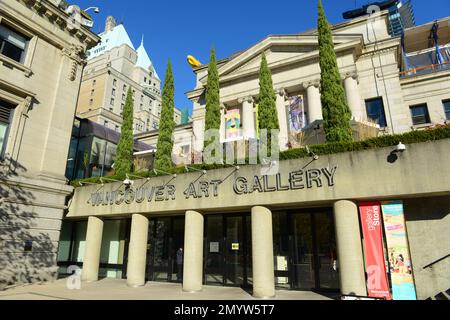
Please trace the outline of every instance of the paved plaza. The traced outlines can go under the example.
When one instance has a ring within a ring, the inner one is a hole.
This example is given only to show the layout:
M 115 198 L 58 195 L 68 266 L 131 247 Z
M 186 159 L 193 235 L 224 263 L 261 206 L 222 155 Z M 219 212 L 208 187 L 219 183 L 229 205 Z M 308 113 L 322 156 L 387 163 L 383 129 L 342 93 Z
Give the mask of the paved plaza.
M 80 290 L 69 290 L 66 285 L 66 279 L 61 279 L 51 283 L 30 285 L 13 288 L 0 292 L 0 300 L 254 300 L 251 294 L 240 288 L 230 287 L 225 287 L 205 286 L 202 292 L 194 293 L 187 293 L 182 291 L 181 284 L 173 283 L 167 283 L 149 282 L 143 287 L 135 288 L 127 287 L 126 280 L 110 279 L 104 279 L 97 282 L 87 283 L 82 283 Z M 329 297 L 308 291 L 287 291 L 281 290 L 276 292 L 276 297 L 273 299 L 286 300 L 329 300 Z

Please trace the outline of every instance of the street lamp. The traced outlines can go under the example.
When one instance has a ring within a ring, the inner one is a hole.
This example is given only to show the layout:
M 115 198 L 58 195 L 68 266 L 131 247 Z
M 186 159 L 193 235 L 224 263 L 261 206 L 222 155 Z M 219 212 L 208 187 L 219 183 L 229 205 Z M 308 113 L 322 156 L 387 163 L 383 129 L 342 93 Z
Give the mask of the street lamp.
M 89 10 L 94 9 L 94 11 L 96 14 L 100 13 L 100 11 L 99 7 L 90 7 L 84 10 L 84 12 L 87 12 Z

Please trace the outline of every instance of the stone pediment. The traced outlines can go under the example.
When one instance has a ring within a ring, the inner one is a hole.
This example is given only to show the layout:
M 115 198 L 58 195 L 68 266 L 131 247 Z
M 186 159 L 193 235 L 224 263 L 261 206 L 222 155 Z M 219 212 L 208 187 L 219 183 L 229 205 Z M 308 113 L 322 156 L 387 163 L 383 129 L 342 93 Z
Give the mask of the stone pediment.
M 283 35 L 281 36 L 270 36 L 234 57 L 223 65 L 219 67 L 219 75 L 221 80 L 258 73 L 260 65 L 262 51 L 264 52 L 271 68 L 281 67 L 304 59 L 313 58 L 318 56 L 318 40 L 316 35 Z M 361 47 L 363 40 L 361 35 L 335 35 L 334 39 L 336 50 L 352 47 L 356 49 Z M 206 76 L 200 81 L 206 84 L 207 77 Z

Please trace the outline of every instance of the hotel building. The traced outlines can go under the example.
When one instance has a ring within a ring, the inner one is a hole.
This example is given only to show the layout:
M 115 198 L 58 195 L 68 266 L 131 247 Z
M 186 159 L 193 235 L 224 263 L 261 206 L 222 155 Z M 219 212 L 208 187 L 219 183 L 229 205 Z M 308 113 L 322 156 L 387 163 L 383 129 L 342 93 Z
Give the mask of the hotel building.
M 77 117 L 91 120 L 115 131 L 120 132 L 122 121 L 122 114 L 129 87 L 133 91 L 134 107 L 134 133 L 136 134 L 158 129 L 161 111 L 161 81 L 151 60 L 144 46 L 144 37 L 137 49 L 135 49 L 123 24 L 117 24 L 114 17 L 110 16 L 106 20 L 104 32 L 99 35 L 102 40 L 97 46 L 87 52 L 88 60 L 83 76 L 77 108 Z M 175 108 L 175 120 L 179 124 L 181 120 L 181 111 Z

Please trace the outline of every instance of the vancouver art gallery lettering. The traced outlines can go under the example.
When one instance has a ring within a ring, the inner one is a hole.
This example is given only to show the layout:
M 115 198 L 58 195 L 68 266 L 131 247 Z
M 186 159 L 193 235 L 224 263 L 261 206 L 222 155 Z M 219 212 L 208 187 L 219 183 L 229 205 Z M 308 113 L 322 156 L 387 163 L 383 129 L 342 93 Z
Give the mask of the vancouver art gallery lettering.
M 266 175 L 262 176 L 256 175 L 250 178 L 241 176 L 235 178 L 232 186 L 233 190 L 236 195 L 242 195 L 251 194 L 255 192 L 262 193 L 304 189 L 321 188 L 325 186 L 332 187 L 335 183 L 335 176 L 337 169 L 337 165 L 329 168 L 302 170 L 293 171 L 286 174 L 279 173 L 271 176 Z M 177 189 L 175 185 L 169 184 L 155 186 L 148 186 L 144 185 L 136 188 L 127 188 L 114 191 L 107 191 L 92 193 L 87 202 L 93 206 L 98 206 L 117 205 L 148 202 L 172 201 L 176 200 Z M 191 182 L 183 191 L 183 195 L 185 199 L 209 197 L 220 197 L 221 184 L 225 181 L 219 180 L 199 180 L 201 181 Z

